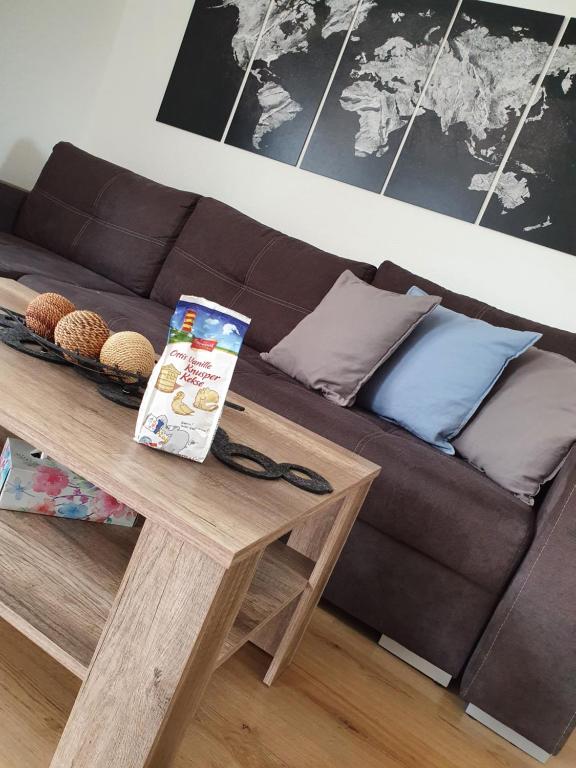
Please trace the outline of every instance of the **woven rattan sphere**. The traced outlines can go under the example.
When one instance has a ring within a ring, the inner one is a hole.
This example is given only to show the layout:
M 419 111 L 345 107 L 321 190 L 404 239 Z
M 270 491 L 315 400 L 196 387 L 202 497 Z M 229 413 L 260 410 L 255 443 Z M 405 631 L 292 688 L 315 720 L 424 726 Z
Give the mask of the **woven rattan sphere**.
M 104 344 L 110 335 L 110 331 L 104 320 L 96 313 L 89 311 L 74 311 L 60 320 L 56 326 L 54 333 L 55 342 L 63 348 L 89 358 L 98 358 Z
M 34 298 L 27 307 L 25 314 L 26 324 L 29 329 L 35 333 L 47 339 L 53 340 L 55 327 L 62 318 L 76 309 L 73 303 L 64 297 L 56 293 L 43 293 Z
M 126 331 L 113 334 L 105 343 L 100 353 L 100 362 L 104 365 L 140 375 L 148 379 L 155 365 L 155 354 L 153 346 L 147 338 L 136 332 Z M 130 380 L 125 376 L 126 381 Z

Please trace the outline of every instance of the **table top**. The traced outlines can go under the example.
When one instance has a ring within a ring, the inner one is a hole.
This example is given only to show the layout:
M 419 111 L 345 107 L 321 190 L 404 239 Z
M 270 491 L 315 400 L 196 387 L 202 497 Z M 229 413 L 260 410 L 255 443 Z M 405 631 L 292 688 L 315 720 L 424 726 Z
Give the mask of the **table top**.
M 236 472 L 220 463 L 211 454 L 202 465 L 133 442 L 137 412 L 111 402 L 101 396 L 94 385 L 72 369 L 32 358 L 0 344 L 0 424 L 127 504 L 144 516 L 163 524 L 200 547 L 215 559 L 227 565 L 274 540 L 322 508 L 328 506 L 352 488 L 376 477 L 380 470 L 378 466 L 295 424 L 231 392 L 229 398 L 247 409 L 243 412 L 225 408 L 220 424 L 235 442 L 245 443 L 280 462 L 288 462 L 310 467 L 327 478 L 334 488 L 334 493 L 322 496 L 310 494 L 283 481 L 259 480 Z M 12 280 L 0 279 L 0 305 L 22 312 L 36 293 Z

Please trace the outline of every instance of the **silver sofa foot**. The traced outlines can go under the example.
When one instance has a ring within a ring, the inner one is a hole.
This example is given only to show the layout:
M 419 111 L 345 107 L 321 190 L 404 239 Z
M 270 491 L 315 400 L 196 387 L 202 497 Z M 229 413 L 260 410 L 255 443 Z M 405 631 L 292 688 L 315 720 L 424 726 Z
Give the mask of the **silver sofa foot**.
M 535 759 L 542 763 L 546 763 L 551 755 L 538 746 L 485 712 L 472 704 L 468 704 L 466 711 L 467 714 L 485 726 Z
M 447 687 L 452 679 L 451 675 L 419 656 L 385 635 L 382 635 L 378 642 L 380 646 L 427 676 L 443 687 Z

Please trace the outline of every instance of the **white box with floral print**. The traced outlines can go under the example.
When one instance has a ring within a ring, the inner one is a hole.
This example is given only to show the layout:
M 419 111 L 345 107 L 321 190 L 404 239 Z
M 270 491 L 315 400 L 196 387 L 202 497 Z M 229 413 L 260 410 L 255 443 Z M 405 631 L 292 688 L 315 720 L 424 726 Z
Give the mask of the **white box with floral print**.
M 137 516 L 135 512 L 90 482 L 49 458 L 24 441 L 16 438 L 7 438 L 0 457 L 0 509 L 2 509 L 125 526 L 133 526 Z

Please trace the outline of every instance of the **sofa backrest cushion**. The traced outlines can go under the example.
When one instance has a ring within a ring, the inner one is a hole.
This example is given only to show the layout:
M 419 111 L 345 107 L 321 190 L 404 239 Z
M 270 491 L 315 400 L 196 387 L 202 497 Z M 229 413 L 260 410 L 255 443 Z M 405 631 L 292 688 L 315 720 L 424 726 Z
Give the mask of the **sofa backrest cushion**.
M 380 265 L 372 284 L 381 289 L 403 293 L 409 290 L 415 284 L 428 293 L 442 297 L 442 306 L 473 318 L 481 319 L 493 325 L 521 331 L 530 331 L 543 334 L 537 346 L 548 351 L 558 353 L 576 361 L 576 334 L 544 325 L 506 312 L 473 298 L 453 292 L 437 284 L 408 271 L 389 261 L 385 261 Z
M 187 218 L 199 199 L 198 195 L 167 187 L 82 151 L 71 144 L 62 142 L 56 145 L 39 178 L 20 210 L 14 229 L 16 235 L 50 250 L 114 281 L 141 295 L 148 295 L 167 255 Z
M 341 274 L 348 269 L 358 277 L 369 282 L 377 270 L 371 265 L 335 256 L 259 223 L 225 204 L 209 198 L 202 198 L 186 225 L 163 266 L 151 296 L 154 300 L 173 307 L 182 293 L 198 295 L 220 303 L 253 318 L 245 342 L 260 351 L 267 351 L 276 344 L 319 304 Z

